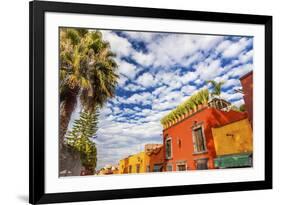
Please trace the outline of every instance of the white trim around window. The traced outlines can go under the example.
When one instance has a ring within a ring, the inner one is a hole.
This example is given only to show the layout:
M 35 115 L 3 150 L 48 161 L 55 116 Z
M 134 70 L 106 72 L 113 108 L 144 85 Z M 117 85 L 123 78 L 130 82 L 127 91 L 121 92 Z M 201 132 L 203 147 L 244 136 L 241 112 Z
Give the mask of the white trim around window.
M 171 137 L 167 137 L 165 140 L 165 155 L 166 159 L 172 159 L 173 154 L 172 153 L 172 138 Z M 167 156 L 167 142 L 170 141 L 170 156 Z
M 197 125 L 193 126 L 192 127 L 192 134 L 193 146 L 194 150 L 193 154 L 199 154 L 208 152 L 208 148 L 207 147 L 205 134 L 204 129 L 203 123 L 198 123 Z M 198 151 L 196 145 L 194 132 L 197 128 L 198 129 L 201 128 L 203 140 L 203 144 L 205 149 L 201 151 Z
M 176 164 L 176 171 L 187 171 L 188 167 L 187 165 L 187 161 L 185 160 L 179 160 L 181 161 L 177 161 Z M 182 166 L 183 164 L 185 166 L 185 170 L 179 170 L 178 166 Z

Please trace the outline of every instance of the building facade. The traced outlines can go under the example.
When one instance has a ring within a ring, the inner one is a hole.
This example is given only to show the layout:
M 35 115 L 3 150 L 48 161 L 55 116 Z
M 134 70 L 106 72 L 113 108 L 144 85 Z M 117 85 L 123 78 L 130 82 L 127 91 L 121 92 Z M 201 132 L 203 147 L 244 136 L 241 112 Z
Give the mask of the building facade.
M 244 119 L 240 120 L 218 127 L 212 128 L 212 132 L 215 146 L 216 154 L 217 156 L 215 160 L 215 168 L 223 168 L 246 167 L 252 167 L 253 140 L 252 131 L 251 125 L 247 117 Z
M 245 102 L 245 106 L 246 110 L 248 113 L 249 120 L 252 126 L 253 122 L 253 71 L 250 72 L 240 78 L 241 84 L 242 84 L 243 92 L 244 95 L 243 96 Z
M 131 155 L 126 158 L 120 160 L 119 163 L 119 173 L 122 174 L 134 173 L 155 172 L 159 172 L 163 171 L 164 155 L 163 149 L 163 145 L 161 144 L 148 144 L 146 145 L 145 146 L 144 151 Z
M 146 145 L 145 146 L 145 153 L 149 158 L 147 161 L 146 168 L 146 172 L 159 172 L 163 171 L 164 161 L 164 156 L 163 145 L 161 144 L 148 144 Z
M 205 107 L 173 125 L 163 130 L 164 160 L 164 171 L 180 171 L 202 169 L 215 169 L 214 160 L 217 156 L 212 132 L 212 128 L 221 126 L 239 120 L 247 118 L 247 113 L 235 111 L 232 110 L 228 111 L 224 111 L 211 107 Z

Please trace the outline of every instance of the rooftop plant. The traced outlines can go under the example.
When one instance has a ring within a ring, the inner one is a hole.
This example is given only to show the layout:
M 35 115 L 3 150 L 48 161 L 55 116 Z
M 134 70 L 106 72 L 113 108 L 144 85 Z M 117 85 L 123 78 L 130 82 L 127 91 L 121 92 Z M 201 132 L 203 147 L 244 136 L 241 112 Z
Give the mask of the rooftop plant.
M 195 110 L 199 104 L 207 104 L 209 99 L 209 93 L 208 89 L 203 89 L 199 91 L 191 96 L 186 100 L 165 116 L 161 119 L 161 124 L 164 126 L 171 122 L 175 121 L 175 120 L 189 112 L 191 110 Z

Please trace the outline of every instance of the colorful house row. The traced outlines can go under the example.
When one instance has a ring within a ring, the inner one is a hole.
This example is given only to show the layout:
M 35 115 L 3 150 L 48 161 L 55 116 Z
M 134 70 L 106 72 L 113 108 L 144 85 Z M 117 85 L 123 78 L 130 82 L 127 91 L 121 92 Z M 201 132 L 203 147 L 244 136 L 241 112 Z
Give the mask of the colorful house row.
M 237 155 L 245 155 L 250 157 L 252 150 L 252 130 L 246 113 L 231 110 L 229 111 L 225 111 L 210 107 L 205 107 L 187 118 L 168 128 L 163 130 L 163 140 L 165 156 L 164 171 L 178 171 L 223 168 L 214 163 L 219 156 L 234 155 L 237 159 Z M 228 164 L 228 167 L 235 167 L 239 165 L 233 164 Z M 242 166 L 250 166 L 250 163 L 246 163 Z
M 119 174 L 153 172 L 166 171 L 177 171 L 196 170 L 222 168 L 247 167 L 252 167 L 252 161 L 253 146 L 252 125 L 253 111 L 252 100 L 253 92 L 252 71 L 240 79 L 243 89 L 243 94 L 246 108 L 246 112 L 235 111 L 230 109 L 231 104 L 223 99 L 214 98 L 204 105 L 199 106 L 193 111 L 186 114 L 167 124 L 163 125 L 163 145 L 159 144 L 150 144 L 145 146 L 145 150 L 139 153 L 127 157 L 119 162 Z
M 105 166 L 98 171 L 97 175 L 106 175 L 115 174 L 119 174 L 119 172 L 118 165 L 111 165 L 109 164 Z
M 251 166 L 251 156 L 253 148 L 252 131 L 248 118 L 247 113 L 230 110 L 226 111 L 211 107 L 205 107 L 195 113 L 163 131 L 163 145 L 159 144 L 151 144 L 145 145 L 144 151 L 129 156 L 119 161 L 119 174 L 171 171 L 178 171 L 195 170 L 236 167 L 246 167 Z
M 159 172 L 163 171 L 164 154 L 163 149 L 163 145 L 161 144 L 148 144 L 146 145 L 145 146 L 144 151 L 138 153 L 133 155 L 131 155 L 119 161 L 119 173 L 121 174 L 134 173 L 155 172 Z
M 240 78 L 243 90 L 242 91 L 245 103 L 246 112 L 240 112 L 229 109 L 231 104 L 225 100 L 214 98 L 208 102 L 208 106 L 199 106 L 199 110 L 190 114 L 168 126 L 164 126 L 163 135 L 164 155 L 164 171 L 179 171 L 201 169 L 228 168 L 235 167 L 247 167 L 252 166 L 253 140 L 252 131 L 253 107 L 253 72 L 250 72 Z

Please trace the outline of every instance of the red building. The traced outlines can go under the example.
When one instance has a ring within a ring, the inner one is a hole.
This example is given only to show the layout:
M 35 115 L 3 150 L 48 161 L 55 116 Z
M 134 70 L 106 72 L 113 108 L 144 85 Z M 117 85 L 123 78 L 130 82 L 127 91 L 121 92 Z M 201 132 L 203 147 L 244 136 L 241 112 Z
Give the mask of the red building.
M 201 169 L 214 169 L 214 158 L 216 158 L 216 154 L 213 137 L 212 136 L 212 127 L 216 127 L 224 125 L 247 117 L 247 113 L 232 111 L 223 111 L 215 108 L 209 107 L 205 107 L 173 125 L 163 130 L 164 160 L 164 171 L 179 171 Z
M 240 78 L 241 83 L 243 88 L 243 95 L 244 93 L 243 99 L 244 97 L 246 111 L 248 112 L 249 120 L 252 125 L 253 121 L 253 73 L 252 71 L 248 73 Z

